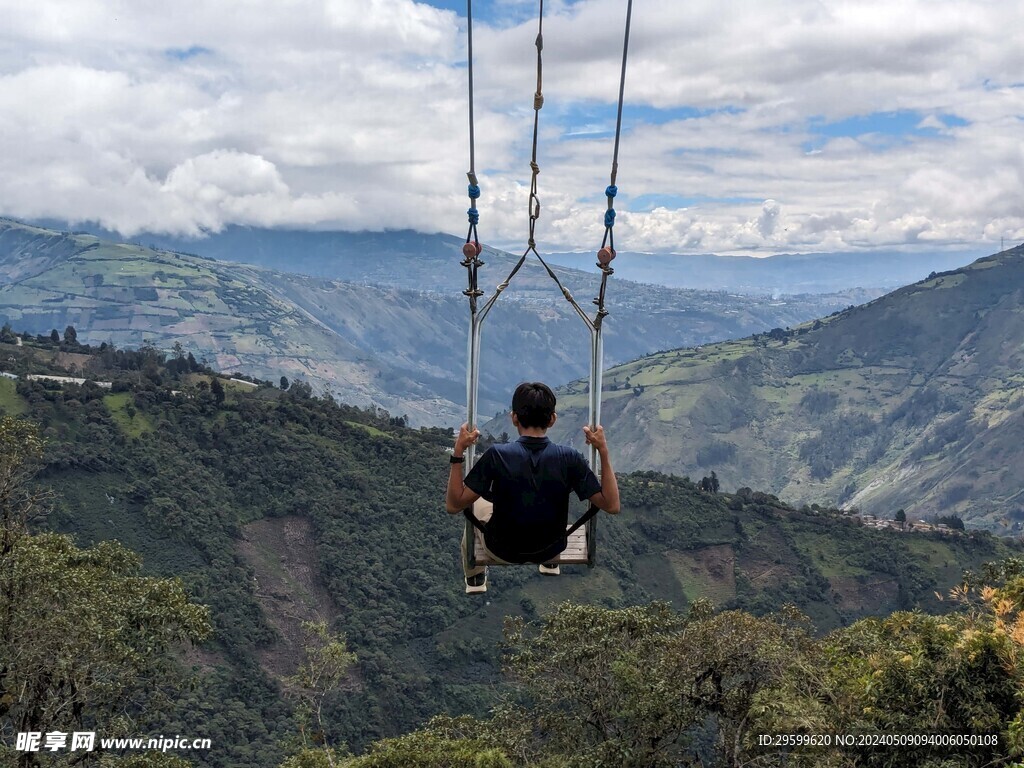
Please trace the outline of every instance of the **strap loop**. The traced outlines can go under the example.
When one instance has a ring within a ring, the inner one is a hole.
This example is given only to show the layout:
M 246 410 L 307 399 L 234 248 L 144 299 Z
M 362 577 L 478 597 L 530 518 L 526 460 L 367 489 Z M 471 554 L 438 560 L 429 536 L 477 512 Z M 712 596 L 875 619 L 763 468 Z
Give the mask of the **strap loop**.
M 472 506 L 463 510 L 464 517 L 476 528 L 479 529 L 482 533 L 486 533 L 486 529 L 485 524 L 480 521 L 473 513 Z

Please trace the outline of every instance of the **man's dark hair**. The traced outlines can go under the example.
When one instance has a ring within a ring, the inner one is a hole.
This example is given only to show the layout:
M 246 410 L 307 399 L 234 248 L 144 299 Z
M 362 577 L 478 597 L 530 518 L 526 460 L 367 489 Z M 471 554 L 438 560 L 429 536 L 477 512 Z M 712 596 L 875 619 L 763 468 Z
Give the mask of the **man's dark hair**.
M 514 393 L 512 401 L 512 409 L 518 419 L 520 426 L 524 428 L 535 428 L 547 429 L 555 412 L 556 400 L 554 393 L 547 385 L 540 382 L 524 382 L 517 387 Z

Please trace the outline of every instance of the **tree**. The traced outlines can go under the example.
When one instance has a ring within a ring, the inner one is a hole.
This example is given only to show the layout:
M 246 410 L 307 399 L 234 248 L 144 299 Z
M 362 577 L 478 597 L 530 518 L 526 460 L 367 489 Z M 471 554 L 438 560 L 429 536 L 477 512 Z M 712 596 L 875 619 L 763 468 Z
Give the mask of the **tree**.
M 214 397 L 217 404 L 223 404 L 226 396 L 224 387 L 219 378 L 215 376 L 211 378 L 210 385 L 210 390 Z
M 57 329 L 52 329 L 50 334 L 50 338 L 51 342 L 56 343 L 60 343 L 60 335 Z
M 285 392 L 289 386 L 289 381 L 286 376 L 282 375 L 280 378 L 280 389 Z
M 787 728 L 806 728 L 806 732 L 879 733 L 988 733 L 998 736 L 998 745 L 944 746 L 942 756 L 948 763 L 933 762 L 937 751 L 926 745 L 901 747 L 898 765 L 925 768 L 943 764 L 975 768 L 1007 764 L 1006 756 L 1020 756 L 1024 742 L 1018 729 L 1024 723 L 1018 694 L 1022 683 L 1020 646 L 1014 649 L 1013 630 L 1022 624 L 1013 621 L 1013 603 L 990 587 L 987 604 L 968 612 L 933 617 L 919 612 L 897 612 L 887 617 L 861 620 L 824 638 L 819 645 L 821 658 L 800 677 L 792 677 L 787 707 L 772 706 L 774 720 L 762 724 L 763 732 L 786 732 Z M 891 756 L 861 745 L 844 748 L 845 764 L 880 768 L 892 765 Z M 968 595 L 961 587 L 960 597 Z
M 4 416 L 0 418 L 0 564 L 9 556 L 18 538 L 26 534 L 29 524 L 42 515 L 48 500 L 48 494 L 28 490 L 30 481 L 43 454 L 43 443 L 34 424 L 25 420 Z
M 434 718 L 422 729 L 406 735 L 373 743 L 367 754 L 344 762 L 341 768 L 511 768 L 515 765 L 525 765 L 519 761 L 513 763 L 503 749 L 492 744 L 493 739 L 485 733 L 477 734 L 482 730 L 479 723 L 468 717 L 453 718 L 442 715 Z M 295 762 L 288 760 L 280 768 L 327 768 L 326 762 Z M 569 765 L 564 762 L 543 764 L 546 765 Z
M 718 493 L 720 487 L 720 483 L 715 472 L 713 470 L 710 476 L 704 476 L 698 484 L 698 488 L 702 491 L 712 493 Z
M 344 636 L 330 633 L 325 621 L 303 623 L 302 628 L 306 635 L 305 659 L 294 676 L 288 679 L 290 686 L 289 695 L 299 701 L 296 713 L 303 750 L 284 764 L 296 768 L 321 765 L 333 768 L 345 754 L 345 749 L 330 745 L 324 720 L 324 707 L 326 699 L 337 690 L 347 676 L 356 656 L 347 650 Z
M 905 510 L 901 508 L 897 510 L 894 516 L 894 520 L 902 524 L 906 523 L 907 518 L 906 515 Z
M 805 664 L 814 644 L 806 618 L 792 610 L 766 619 L 733 610 L 715 615 L 709 602 L 698 599 L 684 616 L 663 603 L 614 610 L 564 603 L 538 625 L 517 618 L 507 620 L 505 669 L 518 689 L 484 726 L 474 730 L 466 724 L 454 734 L 502 749 L 528 765 L 610 765 L 639 768 L 682 765 L 751 766 L 757 751 L 755 735 L 761 732 L 762 703 L 779 700 L 773 693 Z M 717 761 L 708 762 L 709 752 L 716 752 Z
M 179 580 L 140 576 L 141 559 L 117 542 L 102 542 L 88 549 L 78 549 L 70 536 L 48 533 L 30 534 L 28 522 L 45 511 L 45 498 L 29 486 L 35 463 L 42 456 L 42 443 L 33 424 L 3 416 L 0 427 L 0 733 L 102 730 L 104 736 L 120 736 L 138 732 L 140 721 L 159 713 L 162 690 L 174 685 L 179 677 L 172 653 L 181 643 L 201 640 L 210 633 L 209 609 L 190 603 Z M 42 765 L 40 753 L 10 753 L 0 744 L 0 764 Z
M 530 739 L 531 764 L 542 762 L 543 756 L 574 753 L 582 762 L 654 766 L 653 755 L 659 752 L 667 758 L 672 751 L 662 741 L 662 736 L 679 733 L 678 723 L 692 719 L 690 707 L 671 704 L 654 690 L 638 671 L 648 667 L 659 643 L 685 626 L 685 619 L 663 603 L 612 611 L 580 605 L 562 604 L 537 628 L 520 619 L 511 619 L 506 628 L 508 650 L 504 665 L 530 709 L 521 712 L 522 734 L 504 733 L 507 740 Z M 639 747 L 632 763 L 625 755 L 635 743 Z M 541 741 L 527 735 L 532 731 L 544 734 Z
M 962 531 L 966 529 L 962 518 L 954 514 L 945 516 L 938 516 L 936 519 L 936 525 L 945 525 L 952 529 Z
M 64 342 L 69 345 L 73 345 L 77 344 L 77 331 L 72 325 L 68 325 L 64 332 Z

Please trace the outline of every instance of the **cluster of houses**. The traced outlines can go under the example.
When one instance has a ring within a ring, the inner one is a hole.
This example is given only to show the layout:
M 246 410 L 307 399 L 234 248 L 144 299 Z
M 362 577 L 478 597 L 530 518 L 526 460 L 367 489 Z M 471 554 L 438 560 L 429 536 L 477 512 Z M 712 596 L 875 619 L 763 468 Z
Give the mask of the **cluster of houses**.
M 902 522 L 892 519 L 879 518 L 874 515 L 855 512 L 843 512 L 845 516 L 867 527 L 878 529 L 893 530 L 901 532 L 935 532 L 950 535 L 964 535 L 964 531 L 958 529 L 942 523 L 930 523 L 924 520 L 907 520 Z

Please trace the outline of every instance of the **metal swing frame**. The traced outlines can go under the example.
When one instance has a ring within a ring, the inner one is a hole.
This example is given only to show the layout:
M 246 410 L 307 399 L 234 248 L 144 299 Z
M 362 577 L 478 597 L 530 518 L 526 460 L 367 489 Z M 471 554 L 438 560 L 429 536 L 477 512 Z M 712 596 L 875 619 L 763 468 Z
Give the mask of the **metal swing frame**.
M 613 227 L 615 219 L 614 198 L 617 193 L 616 182 L 632 4 L 632 0 L 627 0 L 627 5 L 614 146 L 610 183 L 606 190 L 605 232 L 597 262 L 602 274 L 599 295 L 592 301 L 598 308 L 593 319 L 580 306 L 536 249 L 535 234 L 536 222 L 540 215 L 538 188 L 539 166 L 537 160 L 540 110 L 544 101 L 542 89 L 543 0 L 539 0 L 538 32 L 535 43 L 537 50 L 537 83 L 534 98 L 534 119 L 531 167 L 532 175 L 529 202 L 529 232 L 527 248 L 509 274 L 482 306 L 477 306 L 483 294 L 478 285 L 478 270 L 483 264 L 477 230 L 480 215 L 475 204 L 481 195 L 475 170 L 475 150 L 473 88 L 472 0 L 467 0 L 468 45 L 470 168 L 468 172 L 470 207 L 468 211 L 469 225 L 461 264 L 467 269 L 468 287 L 463 293 L 469 298 L 470 317 L 467 345 L 467 424 L 471 431 L 476 425 L 479 382 L 481 342 L 483 324 L 494 304 L 532 252 L 589 330 L 590 338 L 590 365 L 588 423 L 592 428 L 600 424 L 603 386 L 603 321 L 608 312 L 605 306 L 607 280 L 615 271 L 609 266 L 615 256 Z M 568 547 L 558 558 L 549 562 L 596 565 L 597 508 L 592 504 L 587 512 L 567 529 Z M 494 559 L 484 546 L 483 527 L 471 508 L 464 510 L 466 543 L 469 563 L 474 566 L 505 564 Z M 601 474 L 600 458 L 593 445 L 588 447 L 588 464 L 600 480 Z M 464 476 L 472 469 L 476 458 L 476 445 L 470 445 L 465 453 Z

